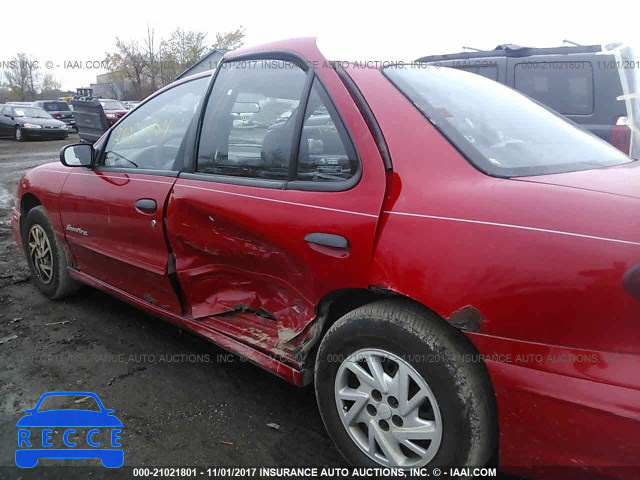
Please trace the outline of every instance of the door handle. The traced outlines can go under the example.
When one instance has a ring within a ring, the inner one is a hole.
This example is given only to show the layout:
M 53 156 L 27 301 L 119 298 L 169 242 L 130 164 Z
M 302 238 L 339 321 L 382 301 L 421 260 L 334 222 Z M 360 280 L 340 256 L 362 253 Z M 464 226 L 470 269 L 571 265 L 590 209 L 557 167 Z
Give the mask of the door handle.
M 155 200 L 146 198 L 144 198 L 136 201 L 135 205 L 136 209 L 144 213 L 154 213 L 157 209 L 157 204 Z
M 349 244 L 348 239 L 342 236 L 333 234 L 323 233 L 309 233 L 303 238 L 306 242 L 329 247 L 345 249 L 348 248 Z

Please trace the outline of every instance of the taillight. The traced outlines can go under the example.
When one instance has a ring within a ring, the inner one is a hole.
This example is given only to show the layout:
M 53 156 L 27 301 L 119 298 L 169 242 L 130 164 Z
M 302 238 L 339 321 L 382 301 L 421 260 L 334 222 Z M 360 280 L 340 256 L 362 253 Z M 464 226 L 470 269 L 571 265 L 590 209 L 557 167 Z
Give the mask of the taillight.
M 631 130 L 628 125 L 626 116 L 617 117 L 616 121 L 611 131 L 610 143 L 628 156 L 630 150 Z
M 57 113 L 59 114 L 55 114 L 54 117 L 54 118 L 59 119 L 61 118 L 61 114 Z

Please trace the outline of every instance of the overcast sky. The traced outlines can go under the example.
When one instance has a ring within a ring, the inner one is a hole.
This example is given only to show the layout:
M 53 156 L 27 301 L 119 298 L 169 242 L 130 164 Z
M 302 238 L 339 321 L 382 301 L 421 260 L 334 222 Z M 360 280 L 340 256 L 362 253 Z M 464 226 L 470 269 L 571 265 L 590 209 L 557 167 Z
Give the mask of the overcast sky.
M 565 39 L 584 44 L 598 44 L 625 41 L 640 46 L 640 1 L 591 2 L 563 0 L 528 2 L 486 0 L 465 2 L 452 0 L 442 2 L 389 0 L 373 1 L 325 0 L 320 2 L 261 0 L 209 1 L 182 0 L 176 1 L 112 0 L 71 2 L 32 0 L 28 2 L 3 2 L 2 41 L 0 45 L 0 62 L 7 62 L 19 51 L 29 54 L 45 72 L 48 60 L 53 66 L 50 70 L 68 90 L 88 86 L 102 70 L 64 68 L 64 62 L 103 61 L 106 52 L 113 51 L 116 36 L 122 39 L 142 39 L 148 25 L 154 28 L 157 38 L 165 37 L 176 28 L 208 32 L 208 40 L 212 44 L 216 32 L 224 32 L 242 25 L 246 28 L 245 46 L 281 39 L 305 36 L 319 36 L 322 48 L 332 59 L 409 60 L 427 54 L 457 52 L 465 45 L 489 50 L 502 43 L 514 43 L 527 46 L 558 46 Z

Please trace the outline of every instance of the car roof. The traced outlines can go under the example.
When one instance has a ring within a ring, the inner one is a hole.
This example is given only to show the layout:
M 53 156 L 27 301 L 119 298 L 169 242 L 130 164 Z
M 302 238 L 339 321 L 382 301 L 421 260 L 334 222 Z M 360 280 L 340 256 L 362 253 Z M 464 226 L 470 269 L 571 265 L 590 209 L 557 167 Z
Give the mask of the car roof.
M 492 50 L 482 51 L 462 52 L 437 55 L 430 55 L 418 58 L 416 62 L 426 62 L 451 59 L 467 59 L 493 57 L 522 57 L 540 55 L 574 54 L 583 53 L 593 53 L 602 52 L 603 48 L 601 45 L 571 46 L 551 47 L 547 48 L 525 47 L 513 44 L 502 44 Z M 620 44 L 614 44 L 604 47 L 610 49 Z

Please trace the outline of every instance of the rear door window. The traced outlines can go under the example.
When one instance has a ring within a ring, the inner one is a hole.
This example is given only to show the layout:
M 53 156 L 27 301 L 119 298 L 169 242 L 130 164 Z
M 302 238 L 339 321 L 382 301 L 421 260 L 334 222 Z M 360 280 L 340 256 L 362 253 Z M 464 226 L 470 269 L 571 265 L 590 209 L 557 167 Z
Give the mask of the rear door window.
M 342 122 L 323 87 L 316 78 L 313 83 L 311 93 L 306 107 L 299 151 L 297 170 L 297 180 L 301 180 L 317 182 L 334 182 L 347 180 L 354 176 L 359 166 L 355 150 Z
M 514 75 L 515 75 L 514 85 L 517 90 L 541 102 L 564 115 L 588 115 L 593 113 L 594 109 L 593 76 L 593 69 L 590 62 L 576 61 L 552 61 L 548 62 L 532 61 L 526 61 L 515 65 Z
M 224 64 L 216 79 L 208 104 L 204 119 L 197 160 L 197 172 L 229 176 L 275 180 L 288 180 L 296 124 L 295 119 L 302 97 L 307 75 L 301 68 L 290 62 L 271 60 L 231 62 Z

